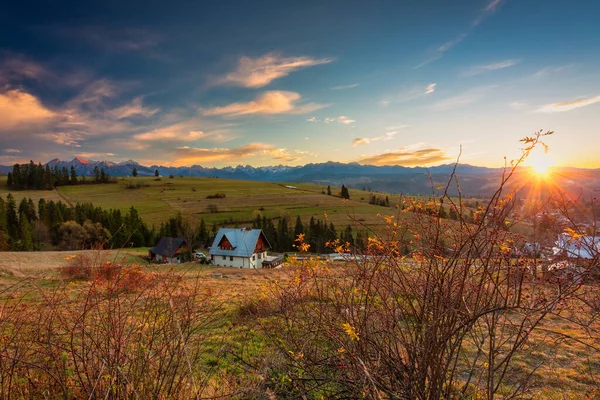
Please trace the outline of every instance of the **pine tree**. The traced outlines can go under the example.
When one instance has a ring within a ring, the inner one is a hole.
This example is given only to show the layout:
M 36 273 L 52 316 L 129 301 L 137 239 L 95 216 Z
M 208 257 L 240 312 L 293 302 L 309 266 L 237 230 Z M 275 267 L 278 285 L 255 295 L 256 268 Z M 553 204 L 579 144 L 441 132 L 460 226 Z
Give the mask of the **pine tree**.
M 155 177 L 159 177 L 159 173 L 158 169 L 155 169 L 154 175 Z
M 137 177 L 138 174 L 137 169 L 135 166 L 132 171 L 132 175 L 133 177 Z
M 73 165 L 70 168 L 70 182 L 72 185 L 76 185 L 78 183 L 77 180 L 78 177 L 75 169 Z
M 304 228 L 300 217 L 298 214 L 296 221 L 294 231 L 294 240 L 298 238 L 299 235 L 304 233 Z
M 331 195 L 332 194 L 330 185 L 328 185 L 327 188 L 327 195 Z
M 350 197 L 348 189 L 343 185 L 342 184 L 341 193 L 341 197 L 345 199 L 349 199 Z
M 6 220 L 7 232 L 10 238 L 16 241 L 19 237 L 19 221 L 17 215 L 16 201 L 13 196 L 9 193 L 6 199 Z

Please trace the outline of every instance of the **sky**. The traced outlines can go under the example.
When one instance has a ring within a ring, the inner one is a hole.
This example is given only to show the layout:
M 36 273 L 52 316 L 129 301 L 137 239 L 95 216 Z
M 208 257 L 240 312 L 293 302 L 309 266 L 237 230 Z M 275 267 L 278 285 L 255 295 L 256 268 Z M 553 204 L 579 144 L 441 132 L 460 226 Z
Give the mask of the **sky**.
M 497 168 L 521 156 L 521 139 L 543 129 L 556 131 L 545 139 L 549 149 L 547 156 L 556 164 L 587 168 L 600 168 L 600 2 L 593 0 L 512 0 L 278 1 L 108 1 L 6 2 L 0 15 L 0 165 L 30 161 L 45 162 L 55 158 L 69 160 L 76 156 L 93 160 L 123 161 L 131 159 L 145 165 L 197 165 L 221 167 L 231 165 L 299 165 L 329 161 L 382 165 L 427 166 L 456 162 Z

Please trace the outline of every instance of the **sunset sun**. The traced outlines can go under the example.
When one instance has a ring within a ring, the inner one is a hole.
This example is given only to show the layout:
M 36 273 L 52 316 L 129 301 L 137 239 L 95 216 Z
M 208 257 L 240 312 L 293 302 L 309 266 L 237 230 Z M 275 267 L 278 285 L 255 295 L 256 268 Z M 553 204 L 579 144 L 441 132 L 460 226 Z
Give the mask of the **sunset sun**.
M 532 168 L 532 172 L 536 175 L 540 177 L 546 176 L 549 170 L 554 164 L 552 160 L 547 154 L 544 153 L 532 155 L 527 164 Z

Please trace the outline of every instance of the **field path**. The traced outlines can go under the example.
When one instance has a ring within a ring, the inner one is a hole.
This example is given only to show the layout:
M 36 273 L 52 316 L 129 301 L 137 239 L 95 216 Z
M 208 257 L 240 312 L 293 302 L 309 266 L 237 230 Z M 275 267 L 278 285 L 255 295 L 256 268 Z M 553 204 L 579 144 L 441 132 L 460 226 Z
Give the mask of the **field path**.
M 73 208 L 73 205 L 70 200 L 61 193 L 60 193 L 56 187 L 53 188 L 53 189 L 56 194 L 71 208 Z

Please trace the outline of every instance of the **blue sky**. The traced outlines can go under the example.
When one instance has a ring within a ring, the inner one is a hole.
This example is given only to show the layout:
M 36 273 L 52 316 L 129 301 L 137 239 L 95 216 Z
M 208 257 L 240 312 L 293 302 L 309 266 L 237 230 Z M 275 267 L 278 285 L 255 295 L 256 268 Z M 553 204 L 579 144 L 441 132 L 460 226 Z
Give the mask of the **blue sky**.
M 294 165 L 327 161 L 354 162 L 381 165 L 435 165 L 455 161 L 462 147 L 461 162 L 496 167 L 519 155 L 519 138 L 544 128 L 556 131 L 547 141 L 553 163 L 583 167 L 599 167 L 600 85 L 600 3 L 593 1 L 526 0 L 398 1 L 209 2 L 137 2 L 127 1 L 36 3 L 10 2 L 0 16 L 0 164 L 79 156 L 95 160 L 136 160 L 144 164 L 221 166 L 242 164 L 261 165 Z

